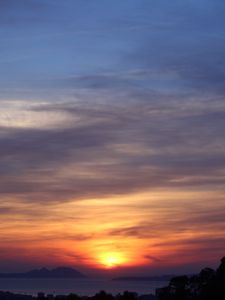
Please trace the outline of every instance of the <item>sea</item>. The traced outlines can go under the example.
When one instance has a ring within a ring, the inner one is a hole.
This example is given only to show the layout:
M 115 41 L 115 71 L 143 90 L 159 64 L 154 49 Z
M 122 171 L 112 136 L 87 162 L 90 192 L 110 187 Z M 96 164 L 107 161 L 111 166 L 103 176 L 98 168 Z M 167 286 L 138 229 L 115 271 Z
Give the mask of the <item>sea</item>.
M 71 293 L 75 293 L 81 296 L 92 296 L 101 290 L 105 290 L 105 291 L 114 295 L 124 292 L 126 290 L 136 292 L 140 295 L 150 294 L 154 294 L 156 289 L 157 288 L 165 286 L 169 283 L 165 281 L 120 281 L 108 279 L 65 279 L 6 279 L 0 278 L 0 291 L 7 291 L 20 294 L 31 295 L 36 296 L 40 292 L 44 292 L 45 294 L 62 295 L 67 295 Z

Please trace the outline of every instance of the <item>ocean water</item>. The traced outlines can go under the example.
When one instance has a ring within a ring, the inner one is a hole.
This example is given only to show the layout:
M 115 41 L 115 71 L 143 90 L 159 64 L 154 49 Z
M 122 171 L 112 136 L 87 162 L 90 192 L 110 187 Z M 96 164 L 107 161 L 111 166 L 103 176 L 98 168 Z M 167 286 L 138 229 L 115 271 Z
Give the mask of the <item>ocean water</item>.
M 120 293 L 126 290 L 137 292 L 139 295 L 154 293 L 156 288 L 166 286 L 168 282 L 146 281 L 115 281 L 108 279 L 0 279 L 0 291 L 7 291 L 17 293 L 32 295 L 36 296 L 38 292 L 43 292 L 47 294 L 57 294 L 66 295 L 70 293 L 75 293 L 82 296 L 82 295 L 91 296 L 100 291 L 100 290 L 104 290 L 115 295 L 120 292 Z

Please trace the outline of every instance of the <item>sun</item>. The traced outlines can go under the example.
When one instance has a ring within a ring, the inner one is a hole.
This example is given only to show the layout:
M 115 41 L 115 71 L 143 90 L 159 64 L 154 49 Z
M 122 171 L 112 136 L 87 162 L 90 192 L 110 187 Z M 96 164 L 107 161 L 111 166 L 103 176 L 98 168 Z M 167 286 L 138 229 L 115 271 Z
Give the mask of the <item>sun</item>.
M 104 253 L 103 255 L 102 253 L 100 260 L 101 264 L 102 264 L 107 268 L 114 268 L 119 266 L 124 263 L 125 260 L 123 256 L 119 253 Z

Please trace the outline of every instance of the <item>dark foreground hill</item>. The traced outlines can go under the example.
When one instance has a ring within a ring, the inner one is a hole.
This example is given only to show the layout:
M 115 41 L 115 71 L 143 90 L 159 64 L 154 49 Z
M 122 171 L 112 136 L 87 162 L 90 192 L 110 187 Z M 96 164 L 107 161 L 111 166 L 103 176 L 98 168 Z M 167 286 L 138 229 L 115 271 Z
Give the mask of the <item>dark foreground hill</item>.
M 85 275 L 84 275 L 78 271 L 72 268 L 63 267 L 59 267 L 52 270 L 50 270 L 46 268 L 39 269 L 28 271 L 30 272 L 18 273 L 0 273 L 0 278 L 63 278 L 85 278 Z
M 44 295 L 43 293 L 39 293 L 37 297 L 30 296 L 26 295 L 22 295 L 14 294 L 7 292 L 0 292 L 0 299 L 3 300 L 157 300 L 155 296 L 150 294 L 149 295 L 145 295 L 139 296 L 135 293 L 126 291 L 122 294 L 118 294 L 117 296 L 113 296 L 110 294 L 105 292 L 105 291 L 101 291 L 95 295 L 90 297 L 86 296 L 81 297 L 75 294 L 63 295 L 59 295 L 55 296 L 51 295 Z
M 172 278 L 168 286 L 163 288 L 157 289 L 156 294 L 158 300 L 225 300 L 225 257 L 221 259 L 221 263 L 218 269 L 214 270 L 210 268 L 205 268 L 197 275 L 191 276 L 189 277 L 185 275 Z

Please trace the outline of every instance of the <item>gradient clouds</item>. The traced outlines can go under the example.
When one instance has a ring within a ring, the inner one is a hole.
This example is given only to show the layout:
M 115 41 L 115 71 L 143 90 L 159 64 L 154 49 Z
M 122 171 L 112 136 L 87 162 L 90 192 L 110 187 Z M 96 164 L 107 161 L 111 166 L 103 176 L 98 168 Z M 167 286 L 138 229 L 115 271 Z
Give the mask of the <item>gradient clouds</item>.
M 0 227 L 1 241 L 0 266 L 11 269 L 13 265 L 23 268 L 29 265 L 57 264 L 61 263 L 84 266 L 100 267 L 103 253 L 118 252 L 124 256 L 124 266 L 149 266 L 155 270 L 190 263 L 193 267 L 202 262 L 213 264 L 223 253 L 225 220 L 222 213 L 224 209 L 225 155 L 224 127 L 225 123 L 224 78 L 224 22 L 223 13 L 225 6 L 221 1 L 189 1 L 169 3 L 165 1 L 117 1 L 112 2 L 98 1 L 56 1 L 0 1 L 2 29 L 0 33 L 1 72 L 0 151 L 0 210 L 1 216 Z M 46 261 L 51 252 L 51 261 Z M 200 253 L 202 261 L 198 262 Z

